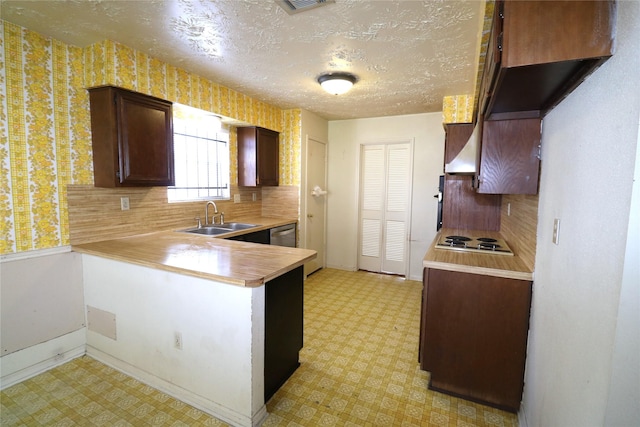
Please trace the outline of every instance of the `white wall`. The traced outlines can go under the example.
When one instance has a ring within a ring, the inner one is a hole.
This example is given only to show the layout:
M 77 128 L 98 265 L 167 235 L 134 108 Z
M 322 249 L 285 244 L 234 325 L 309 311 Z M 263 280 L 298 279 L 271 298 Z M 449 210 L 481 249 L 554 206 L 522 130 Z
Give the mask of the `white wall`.
M 305 110 L 301 110 L 301 159 L 300 212 L 299 223 L 298 227 L 299 231 L 299 240 L 300 244 L 305 241 L 307 229 L 306 228 L 307 223 L 306 218 L 306 198 L 311 196 L 303 193 L 307 185 L 306 176 L 307 140 L 312 139 L 327 144 L 328 142 L 328 121 L 312 113 Z
M 611 386 L 605 418 L 605 425 L 622 427 L 636 425 L 640 425 L 640 365 L 640 334 L 639 330 L 640 320 L 640 147 L 636 153 L 635 174 L 629 223 L 629 229 L 620 298 L 612 366 Z M 638 144 L 640 145 L 640 116 L 639 127 Z
M 61 247 L 51 250 L 30 251 L 3 256 L 0 262 L 0 337 L 1 351 L 0 355 L 1 387 L 5 388 L 84 353 L 84 331 L 85 323 L 82 280 L 82 265 L 80 255 L 69 251 L 70 247 Z
M 264 382 L 265 286 L 254 288 L 237 286 L 83 254 L 83 274 L 86 306 L 110 314 L 102 318 L 88 316 L 87 354 L 183 401 L 193 405 L 233 425 L 242 426 L 260 425 L 266 416 L 264 401 Z M 178 349 L 174 344 L 175 333 L 181 333 L 182 348 Z M 115 328 L 115 340 L 111 330 Z
M 411 234 L 410 280 L 422 280 L 422 259 L 436 233 L 437 201 L 433 197 L 438 188 L 438 177 L 442 174 L 445 136 L 442 124 L 442 113 L 434 113 L 338 121 L 329 121 L 328 186 L 331 190 L 328 199 L 327 256 L 327 266 L 347 270 L 357 270 L 358 192 L 358 166 L 360 145 L 366 143 L 394 142 L 414 140 L 414 159 Z
M 618 319 L 629 328 L 624 335 L 634 342 L 616 348 L 623 354 L 638 346 L 640 335 L 637 317 L 619 319 L 625 262 L 637 263 L 632 251 L 627 253 L 626 241 L 629 234 L 630 210 L 640 110 L 640 4 L 636 1 L 620 1 L 618 5 L 617 53 L 590 77 L 543 120 L 542 163 L 536 264 L 523 407 L 523 413 L 528 426 L 604 426 L 612 374 L 615 370 L 616 378 L 637 375 L 637 355 L 630 357 L 636 364 L 624 365 L 624 357 L 612 362 Z M 634 408 L 627 407 L 624 402 L 610 403 L 610 411 L 636 411 L 640 395 L 637 383 L 629 389 Z M 640 282 L 637 271 L 624 279 L 629 294 L 636 294 Z M 552 244 L 553 218 L 561 219 L 559 245 Z M 614 387 L 623 386 L 614 379 Z M 635 425 L 640 424 L 636 416 Z

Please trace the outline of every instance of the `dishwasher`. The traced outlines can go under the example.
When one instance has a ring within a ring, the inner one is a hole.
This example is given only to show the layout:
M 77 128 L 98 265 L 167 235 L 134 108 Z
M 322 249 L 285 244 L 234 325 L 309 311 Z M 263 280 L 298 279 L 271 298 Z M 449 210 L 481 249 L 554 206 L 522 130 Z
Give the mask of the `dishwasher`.
M 295 223 L 273 228 L 270 229 L 270 244 L 273 245 L 289 247 L 296 247 L 296 224 Z

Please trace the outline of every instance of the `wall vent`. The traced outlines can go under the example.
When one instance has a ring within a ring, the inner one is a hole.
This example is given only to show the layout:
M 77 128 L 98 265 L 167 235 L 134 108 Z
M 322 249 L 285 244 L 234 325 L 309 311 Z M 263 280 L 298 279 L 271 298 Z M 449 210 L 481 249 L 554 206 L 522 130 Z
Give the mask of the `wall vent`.
M 290 15 L 295 14 L 318 7 L 326 5 L 330 3 L 335 3 L 335 0 L 275 0 L 276 3 Z

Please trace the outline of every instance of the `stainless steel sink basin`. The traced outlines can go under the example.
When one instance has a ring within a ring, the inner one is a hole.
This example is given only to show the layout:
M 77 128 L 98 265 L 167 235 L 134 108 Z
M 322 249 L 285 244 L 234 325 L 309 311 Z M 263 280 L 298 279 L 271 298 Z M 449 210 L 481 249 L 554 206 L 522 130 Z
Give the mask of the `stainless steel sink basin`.
M 215 236 L 233 232 L 234 231 L 243 230 L 259 226 L 255 224 L 240 223 L 234 222 L 231 222 L 223 224 L 211 224 L 205 225 L 200 228 L 191 228 L 179 231 L 183 232 Z
M 214 227 L 210 227 L 206 226 L 206 227 L 181 230 L 179 231 L 190 233 L 208 235 L 219 235 L 232 232 L 233 230 L 229 229 Z
M 259 226 L 255 224 L 240 223 L 236 222 L 227 222 L 229 223 L 219 224 L 209 225 L 206 227 L 219 228 L 234 230 L 243 230 Z

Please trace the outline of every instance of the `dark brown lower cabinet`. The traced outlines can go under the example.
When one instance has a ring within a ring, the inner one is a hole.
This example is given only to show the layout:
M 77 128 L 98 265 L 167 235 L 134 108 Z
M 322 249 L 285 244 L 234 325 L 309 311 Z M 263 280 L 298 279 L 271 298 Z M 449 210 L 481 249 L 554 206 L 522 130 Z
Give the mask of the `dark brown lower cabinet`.
M 303 267 L 301 266 L 266 283 L 265 294 L 265 346 L 264 369 L 265 376 L 264 395 L 266 403 L 273 395 L 286 381 L 299 366 L 299 352 L 303 346 Z
M 532 285 L 529 281 L 425 268 L 423 278 L 424 284 L 421 321 L 419 361 L 422 369 L 431 372 L 429 388 L 438 391 L 513 412 L 518 412 L 522 396 Z

